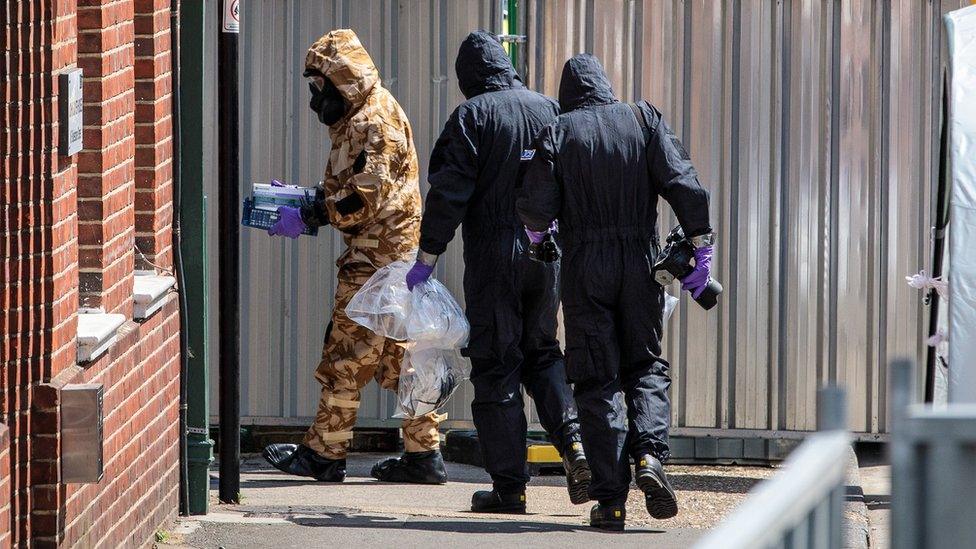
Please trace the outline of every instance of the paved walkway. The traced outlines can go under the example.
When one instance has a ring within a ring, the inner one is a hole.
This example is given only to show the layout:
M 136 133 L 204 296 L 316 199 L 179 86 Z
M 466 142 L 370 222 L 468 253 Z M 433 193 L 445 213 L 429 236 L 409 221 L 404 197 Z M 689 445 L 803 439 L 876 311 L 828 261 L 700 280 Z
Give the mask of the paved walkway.
M 372 463 L 386 456 L 377 454 L 355 454 L 350 458 L 347 480 L 341 484 L 326 484 L 278 473 L 259 457 L 247 458 L 242 469 L 242 502 L 238 505 L 212 505 L 210 516 L 179 522 L 167 543 L 185 547 L 207 548 L 268 547 L 383 546 L 401 548 L 430 547 L 433 541 L 444 546 L 539 547 L 591 546 L 609 542 L 622 547 L 652 546 L 659 549 L 688 547 L 706 529 L 725 517 L 755 483 L 774 474 L 775 469 L 759 467 L 669 467 L 669 474 L 677 490 L 681 509 L 678 516 L 668 521 L 655 521 L 647 515 L 640 492 L 633 488 L 628 503 L 628 530 L 623 534 L 605 534 L 585 527 L 590 505 L 573 506 L 569 503 L 563 476 L 534 477 L 527 492 L 529 515 L 485 515 L 468 512 L 471 492 L 489 487 L 489 479 L 481 468 L 448 463 L 450 482 L 442 487 L 381 483 L 368 476 Z
M 875 549 L 887 549 L 890 545 L 890 520 L 891 492 L 890 465 L 871 465 L 861 468 L 860 473 L 865 502 L 867 506 L 870 531 L 870 548 Z

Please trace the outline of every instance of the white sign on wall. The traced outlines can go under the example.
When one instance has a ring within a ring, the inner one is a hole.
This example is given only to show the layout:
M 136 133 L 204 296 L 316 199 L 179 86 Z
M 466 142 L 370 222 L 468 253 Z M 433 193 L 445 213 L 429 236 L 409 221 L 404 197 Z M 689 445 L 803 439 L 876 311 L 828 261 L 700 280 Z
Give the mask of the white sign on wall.
M 59 150 L 61 155 L 68 156 L 78 153 L 83 147 L 83 106 L 82 83 L 82 69 L 75 68 L 59 74 L 59 119 L 60 125 Z
M 240 13 L 240 0 L 223 0 L 223 23 L 222 28 L 223 32 L 232 33 L 239 33 Z

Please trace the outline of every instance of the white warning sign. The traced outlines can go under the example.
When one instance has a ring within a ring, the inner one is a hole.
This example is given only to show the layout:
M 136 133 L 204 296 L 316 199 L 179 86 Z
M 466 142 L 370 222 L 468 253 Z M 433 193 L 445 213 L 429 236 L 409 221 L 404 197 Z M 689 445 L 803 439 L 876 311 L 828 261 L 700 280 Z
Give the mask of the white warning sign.
M 228 33 L 239 33 L 240 15 L 240 0 L 224 0 L 223 18 L 222 31 Z

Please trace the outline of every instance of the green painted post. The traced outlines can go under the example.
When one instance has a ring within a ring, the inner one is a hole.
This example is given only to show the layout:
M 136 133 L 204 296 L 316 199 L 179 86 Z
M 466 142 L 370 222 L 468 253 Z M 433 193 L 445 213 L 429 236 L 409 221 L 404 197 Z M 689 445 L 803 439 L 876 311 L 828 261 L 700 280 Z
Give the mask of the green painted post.
M 515 36 L 519 34 L 518 27 L 517 10 L 518 0 L 508 0 L 508 28 L 505 33 Z M 509 52 L 512 63 L 514 67 L 518 68 L 518 44 L 514 42 L 509 45 Z
M 181 91 L 180 95 L 182 159 L 181 168 L 182 201 L 181 216 L 181 248 L 184 264 L 185 289 L 188 305 L 188 325 L 181 328 L 187 330 L 190 361 L 187 383 L 187 435 L 189 506 L 189 514 L 207 514 L 209 498 L 209 467 L 213 460 L 213 442 L 209 437 L 209 404 L 208 271 L 206 241 L 206 197 L 204 193 L 204 152 L 203 148 L 204 92 L 204 41 L 207 34 L 204 23 L 205 2 L 201 0 L 183 0 L 181 4 L 180 33 L 182 42 L 180 49 Z

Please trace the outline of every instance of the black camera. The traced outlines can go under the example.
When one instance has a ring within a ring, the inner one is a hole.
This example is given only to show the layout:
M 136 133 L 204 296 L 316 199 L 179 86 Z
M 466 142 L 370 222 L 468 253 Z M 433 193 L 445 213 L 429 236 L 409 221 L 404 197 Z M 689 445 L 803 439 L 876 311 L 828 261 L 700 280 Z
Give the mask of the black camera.
M 669 285 L 676 279 L 681 279 L 689 275 L 694 269 L 694 253 L 695 249 L 690 240 L 686 238 L 680 226 L 673 229 L 667 238 L 667 244 L 658 257 L 652 268 L 652 273 L 656 282 L 663 286 Z M 709 278 L 708 284 L 696 300 L 706 311 L 712 308 L 717 304 L 718 295 L 722 293 L 723 289 L 722 285 L 716 280 Z
M 530 242 L 528 248 L 528 257 L 533 260 L 545 263 L 554 263 L 560 259 L 561 252 L 551 232 L 545 233 L 541 242 L 537 243 Z

